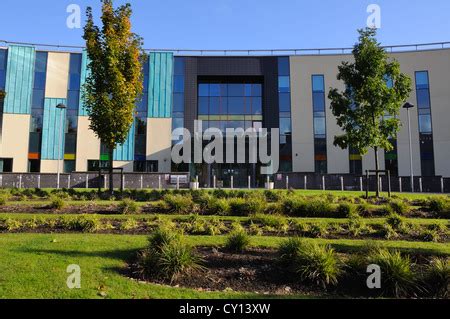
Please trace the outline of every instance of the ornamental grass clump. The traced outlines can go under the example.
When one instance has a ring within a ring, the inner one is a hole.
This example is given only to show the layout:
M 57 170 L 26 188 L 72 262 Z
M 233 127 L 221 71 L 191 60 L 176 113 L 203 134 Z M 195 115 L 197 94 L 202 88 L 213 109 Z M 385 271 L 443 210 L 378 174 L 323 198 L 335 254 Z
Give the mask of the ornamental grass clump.
M 139 253 L 137 263 L 137 272 L 142 276 L 149 279 L 161 279 L 171 283 L 181 276 L 186 275 L 194 271 L 204 269 L 201 265 L 201 258 L 197 256 L 192 247 L 185 242 L 183 235 L 171 229 L 165 228 L 158 228 L 149 238 L 149 243 L 148 248 Z
M 226 240 L 225 247 L 226 250 L 237 253 L 240 253 L 247 249 L 250 244 L 250 238 L 246 231 L 242 229 L 241 230 L 237 229 L 229 233 Z
M 118 206 L 118 210 L 120 214 L 136 214 L 140 212 L 140 206 L 133 200 L 126 198 L 121 201 Z

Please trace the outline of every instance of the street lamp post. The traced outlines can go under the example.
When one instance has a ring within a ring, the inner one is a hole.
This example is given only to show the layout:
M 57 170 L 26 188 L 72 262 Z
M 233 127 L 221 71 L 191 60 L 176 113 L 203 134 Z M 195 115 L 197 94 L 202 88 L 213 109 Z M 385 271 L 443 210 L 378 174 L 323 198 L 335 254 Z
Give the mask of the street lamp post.
M 61 152 L 63 147 L 61 146 L 62 142 L 62 139 L 64 131 L 64 119 L 63 117 L 66 106 L 63 104 L 59 104 L 55 107 L 60 110 L 60 116 L 59 135 L 59 139 L 57 147 L 58 153 L 57 175 L 57 189 L 61 188 L 60 187 L 60 180 L 61 160 Z
M 414 192 L 414 182 L 413 178 L 414 178 L 413 168 L 413 164 L 412 145 L 411 126 L 410 119 L 410 108 L 412 108 L 415 106 L 408 102 L 404 104 L 403 109 L 404 107 L 407 111 L 408 126 L 409 144 L 410 165 L 410 178 L 411 192 Z

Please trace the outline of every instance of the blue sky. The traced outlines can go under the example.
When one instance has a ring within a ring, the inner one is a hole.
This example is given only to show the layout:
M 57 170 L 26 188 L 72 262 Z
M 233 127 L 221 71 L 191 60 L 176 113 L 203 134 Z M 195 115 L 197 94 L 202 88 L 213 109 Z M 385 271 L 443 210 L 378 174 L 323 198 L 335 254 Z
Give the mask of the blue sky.
M 134 9 L 133 24 L 134 31 L 145 38 L 145 48 L 222 49 L 273 49 L 296 48 L 337 47 L 351 47 L 357 39 L 356 29 L 365 26 L 368 15 L 366 11 L 368 5 L 373 3 L 381 6 L 381 27 L 378 38 L 384 45 L 450 41 L 450 0 L 275 0 L 133 0 L 123 1 L 116 0 L 115 5 L 130 1 Z M 100 12 L 100 0 L 2 0 L 2 9 L 0 15 L 0 39 L 5 40 L 58 44 L 83 45 L 82 29 L 69 29 L 66 25 L 67 16 L 66 9 L 69 4 L 79 4 L 82 11 L 82 20 L 84 25 L 84 12 L 87 5 L 92 5 L 97 16 Z

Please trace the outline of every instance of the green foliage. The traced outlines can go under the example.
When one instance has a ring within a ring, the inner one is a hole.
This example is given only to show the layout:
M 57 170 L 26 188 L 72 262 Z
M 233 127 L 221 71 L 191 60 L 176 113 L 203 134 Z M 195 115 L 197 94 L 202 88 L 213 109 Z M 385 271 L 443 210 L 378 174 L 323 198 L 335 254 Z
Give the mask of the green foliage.
M 292 216 L 303 217 L 329 217 L 334 211 L 333 207 L 328 201 L 321 199 L 311 198 L 307 200 L 297 197 L 290 198 L 286 198 L 282 203 L 282 207 L 283 211 L 286 215 Z
M 398 214 L 403 215 L 408 213 L 410 209 L 409 205 L 404 202 L 405 201 L 399 200 L 394 200 L 390 202 L 390 205 L 393 211 Z
M 136 214 L 140 212 L 140 208 L 138 204 L 134 201 L 130 199 L 126 198 L 121 201 L 122 202 L 118 205 L 118 209 L 119 213 L 124 214 Z
M 191 246 L 186 244 L 182 235 L 172 230 L 164 229 L 158 229 L 150 236 L 148 248 L 140 253 L 138 257 L 138 268 L 140 273 L 147 277 L 155 277 L 172 282 L 180 276 L 196 270 L 202 269 L 200 264 L 201 260 L 195 253 Z
M 212 197 L 208 199 L 206 211 L 210 214 L 215 215 L 223 216 L 228 215 L 230 211 L 230 207 L 229 203 L 227 199 Z
M 0 206 L 2 206 L 6 205 L 7 201 L 8 197 L 7 199 L 7 195 L 3 194 L 0 194 Z
M 189 195 L 181 195 L 167 194 L 164 196 L 164 200 L 167 205 L 168 210 L 172 213 L 179 214 L 186 214 L 194 212 L 194 202 L 191 196 Z
M 138 228 L 139 224 L 136 220 L 137 219 L 129 218 L 128 219 L 120 223 L 120 229 L 126 231 L 132 230 Z
M 408 232 L 408 226 L 406 222 L 405 218 L 396 213 L 392 213 L 391 215 L 386 218 L 386 223 L 391 226 L 394 230 L 402 232 Z
M 338 260 L 333 250 L 327 246 L 318 244 L 313 242 L 305 242 L 307 243 L 302 243 L 297 251 L 297 255 L 294 261 L 294 268 L 299 275 L 301 280 L 307 280 L 325 288 L 330 285 L 336 285 L 338 282 L 338 278 L 341 271 Z
M 22 226 L 22 221 L 10 218 L 9 218 L 1 220 L 0 221 L 0 230 L 13 231 L 20 229 Z
M 99 222 L 96 218 L 85 215 L 83 215 L 75 218 L 73 218 L 67 221 L 63 220 L 62 222 L 64 223 L 68 230 L 85 232 L 90 233 L 94 232 L 100 228 L 100 226 Z
M 399 237 L 398 236 L 398 234 L 396 230 L 389 224 L 384 224 L 382 227 L 381 231 L 381 235 L 386 239 L 388 240 Z
M 440 298 L 448 298 L 450 294 L 449 292 L 450 278 L 450 262 L 448 258 L 441 257 L 433 257 L 430 262 L 426 270 L 424 278 L 424 284 L 427 288 L 428 292 L 432 293 L 435 297 Z
M 233 252 L 243 252 L 250 244 L 250 239 L 248 235 L 245 230 L 235 230 L 231 232 L 230 233 L 227 237 L 225 245 L 225 249 L 226 249 Z
M 327 235 L 328 233 L 327 227 L 325 224 L 319 223 L 311 223 L 309 229 L 308 234 L 312 237 L 317 238 L 321 238 Z
M 286 266 L 292 266 L 294 263 L 298 255 L 300 248 L 303 243 L 302 239 L 293 237 L 283 241 L 279 244 L 278 251 L 278 256 L 279 254 L 278 260 L 281 265 Z
M 435 213 L 439 216 L 443 218 L 449 218 L 450 216 L 450 203 L 442 197 L 436 197 L 438 196 L 429 198 L 426 204 L 428 206 L 429 210 Z
M 87 19 L 83 37 L 86 42 L 86 50 L 90 61 L 89 66 L 90 71 L 86 79 L 86 83 L 82 89 L 82 95 L 85 107 L 89 116 L 90 127 L 109 150 L 110 166 L 112 166 L 112 154 L 117 145 L 125 142 L 134 120 L 134 112 L 136 103 L 141 97 L 143 89 L 143 67 L 146 56 L 142 48 L 142 39 L 131 31 L 131 4 L 126 4 L 114 10 L 112 0 L 103 0 L 102 5 L 101 28 L 95 25 L 91 7 L 87 7 Z M 110 190 L 112 193 L 112 168 L 110 174 Z
M 396 136 L 400 128 L 401 123 L 398 117 L 402 104 L 406 102 L 411 92 L 411 79 L 405 74 L 401 73 L 400 66 L 397 61 L 391 61 L 385 49 L 376 41 L 376 29 L 359 30 L 360 35 L 359 42 L 354 47 L 353 52 L 354 62 L 343 62 L 339 67 L 337 79 L 343 81 L 347 89 L 343 93 L 336 89 L 331 89 L 328 96 L 331 101 L 332 112 L 345 134 L 334 137 L 334 144 L 344 149 L 351 147 L 362 155 L 366 154 L 369 148 L 374 148 L 376 168 L 378 170 L 378 149 L 392 150 L 393 146 L 390 141 L 391 136 Z M 388 86 L 386 78 L 392 80 L 392 87 Z M 379 186 L 377 182 L 377 198 L 379 193 Z M 385 117 L 388 113 L 391 117 Z
M 263 212 L 265 208 L 266 203 L 264 199 L 260 197 L 251 197 L 247 198 L 234 198 L 229 200 L 230 210 L 230 214 L 237 216 L 248 216 L 252 214 L 258 214 Z
M 337 216 L 340 217 L 348 218 L 349 217 L 355 213 L 355 210 L 353 205 L 346 203 L 340 203 L 337 209 Z
M 412 293 L 417 288 L 417 284 L 415 279 L 415 275 L 412 270 L 411 267 L 412 262 L 408 256 L 403 257 L 398 251 L 392 251 L 382 248 L 377 248 L 371 251 L 370 251 L 367 259 L 369 263 L 378 265 L 381 269 L 382 283 L 383 283 L 381 288 L 385 294 L 392 295 L 398 297 L 404 297 Z
M 62 197 L 58 196 L 52 195 L 51 200 L 51 204 L 50 202 L 49 208 L 56 209 L 63 209 L 66 205 L 66 203 Z

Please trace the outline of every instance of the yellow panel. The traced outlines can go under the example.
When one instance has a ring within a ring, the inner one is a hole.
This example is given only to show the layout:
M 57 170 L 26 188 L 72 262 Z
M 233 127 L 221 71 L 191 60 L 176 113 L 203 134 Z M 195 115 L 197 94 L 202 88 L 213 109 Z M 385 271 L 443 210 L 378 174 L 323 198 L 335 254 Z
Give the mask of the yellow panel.
M 48 54 L 47 71 L 45 97 L 50 98 L 67 98 L 68 82 L 69 69 L 70 61 L 70 53 L 63 53 L 49 52 Z
M 75 160 L 76 157 L 75 154 L 65 154 L 64 157 L 65 160 Z

